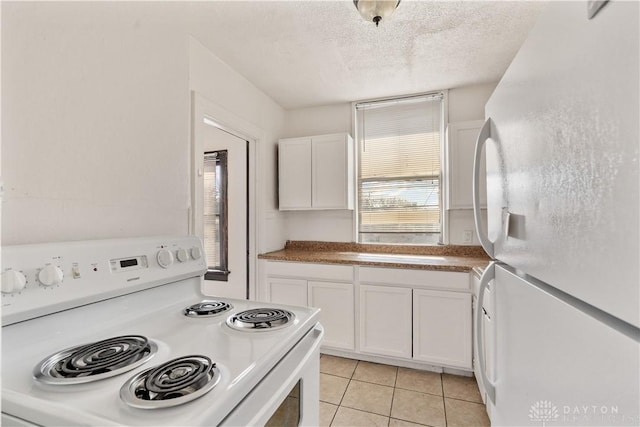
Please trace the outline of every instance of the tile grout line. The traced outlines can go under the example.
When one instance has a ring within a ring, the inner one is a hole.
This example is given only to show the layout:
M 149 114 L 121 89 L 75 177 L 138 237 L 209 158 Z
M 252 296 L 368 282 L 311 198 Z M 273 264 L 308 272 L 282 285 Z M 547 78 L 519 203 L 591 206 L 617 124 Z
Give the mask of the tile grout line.
M 330 426 L 328 427 L 331 427 L 332 426 L 336 416 L 339 408 L 340 407 L 339 404 L 336 408 L 336 409 L 328 425 Z
M 398 374 L 398 367 L 396 367 L 396 371 L 395 376 L 393 389 L 391 403 L 388 420 L 387 427 L 390 426 L 391 422 L 391 415 L 393 411 L 393 403 L 395 398 L 395 394 L 397 382 Z
M 445 427 L 448 427 L 447 413 L 446 408 L 446 402 L 444 388 L 444 380 L 441 372 L 440 377 L 442 393 L 442 397 L 443 407 L 444 417 Z
M 447 399 L 450 399 L 468 403 L 472 403 L 481 405 L 485 406 L 483 402 L 479 402 L 456 397 L 446 396 Z
M 341 406 L 342 408 L 342 402 L 350 385 L 354 374 L 360 361 L 356 361 L 356 364 L 348 380 L 349 380 L 345 388 L 335 413 L 334 416 L 334 420 L 337 413 Z M 333 424 L 333 419 L 332 422 Z

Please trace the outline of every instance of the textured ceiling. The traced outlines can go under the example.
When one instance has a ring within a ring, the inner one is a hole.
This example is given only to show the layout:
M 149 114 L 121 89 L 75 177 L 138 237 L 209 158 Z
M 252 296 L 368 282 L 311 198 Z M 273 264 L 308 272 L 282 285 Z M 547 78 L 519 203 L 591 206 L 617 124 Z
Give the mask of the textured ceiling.
M 220 1 L 184 4 L 189 8 L 189 25 L 193 35 L 220 58 L 286 109 L 328 104 L 458 87 L 472 84 L 496 81 L 501 77 L 531 28 L 544 4 L 539 1 L 528 2 L 450 1 L 402 1 L 395 14 L 377 27 L 361 18 L 351 0 L 336 1 Z

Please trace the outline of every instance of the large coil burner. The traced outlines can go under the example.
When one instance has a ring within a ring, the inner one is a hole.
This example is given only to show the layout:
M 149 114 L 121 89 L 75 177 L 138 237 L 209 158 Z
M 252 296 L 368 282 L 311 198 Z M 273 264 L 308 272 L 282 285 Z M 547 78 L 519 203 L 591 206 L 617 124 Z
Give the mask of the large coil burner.
M 111 338 L 63 350 L 48 357 L 39 363 L 34 369 L 33 375 L 39 381 L 46 383 L 59 385 L 85 383 L 100 380 L 124 373 L 141 365 L 150 359 L 157 351 L 157 345 L 143 336 L 137 335 L 130 335 Z
M 200 355 L 191 355 L 174 359 L 153 368 L 144 371 L 129 379 L 120 389 L 120 398 L 129 405 L 137 408 L 148 409 L 162 408 L 184 404 L 200 397 L 216 386 L 221 377 L 219 369 L 208 357 Z
M 293 313 L 286 310 L 273 308 L 258 308 L 240 312 L 233 315 L 229 316 L 226 322 L 228 326 L 235 329 L 245 331 L 269 331 L 286 327 L 294 323 L 295 317 Z

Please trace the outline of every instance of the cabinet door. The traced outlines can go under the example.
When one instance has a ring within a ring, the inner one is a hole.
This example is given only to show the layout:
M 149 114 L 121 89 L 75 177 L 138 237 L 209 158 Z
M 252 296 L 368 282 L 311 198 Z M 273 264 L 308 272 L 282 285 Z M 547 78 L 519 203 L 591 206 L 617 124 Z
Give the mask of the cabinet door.
M 354 350 L 354 293 L 353 284 L 308 281 L 308 286 L 309 296 L 308 305 L 314 307 L 321 308 L 320 321 L 325 330 L 323 346 L 350 350 Z
M 412 348 L 411 336 L 412 332 L 412 319 L 411 312 L 412 290 L 408 288 L 362 285 L 360 286 L 359 317 L 360 323 L 359 327 L 360 351 L 368 353 L 406 358 L 411 358 Z
M 302 306 L 306 306 L 308 298 L 307 295 L 307 280 L 276 278 L 269 277 L 267 280 L 267 298 L 269 302 L 289 305 Z
M 448 166 L 449 170 L 448 205 L 448 209 L 468 209 L 472 208 L 472 190 L 473 165 L 475 146 L 478 135 L 483 124 L 483 121 L 470 121 L 466 122 L 451 123 L 448 127 L 447 139 Z M 483 153 L 481 161 L 480 202 L 482 207 L 486 207 L 486 186 L 485 157 Z
M 279 210 L 311 209 L 311 172 L 312 168 L 311 161 L 311 138 L 293 138 L 280 140 L 278 145 L 279 205 Z
M 353 209 L 353 140 L 346 134 L 312 137 L 312 205 L 314 209 Z
M 448 366 L 472 370 L 472 340 L 471 331 L 472 323 L 471 294 L 443 291 L 413 290 L 413 343 L 414 359 L 431 363 L 442 366 Z

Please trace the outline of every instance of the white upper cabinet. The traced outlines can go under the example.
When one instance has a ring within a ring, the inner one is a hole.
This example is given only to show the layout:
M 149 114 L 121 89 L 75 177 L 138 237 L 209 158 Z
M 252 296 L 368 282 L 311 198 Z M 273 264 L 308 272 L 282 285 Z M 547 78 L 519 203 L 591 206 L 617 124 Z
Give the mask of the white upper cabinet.
M 346 133 L 297 138 L 281 139 L 279 143 L 278 155 L 279 159 L 279 210 L 343 209 L 354 209 L 354 147 L 352 138 Z
M 447 209 L 472 209 L 473 199 L 473 166 L 475 147 L 478 135 L 483 124 L 482 120 L 470 121 L 450 123 L 447 129 L 447 148 L 446 152 L 448 167 Z M 485 158 L 484 152 L 481 159 L 480 202 L 482 207 L 486 207 L 486 185 Z

